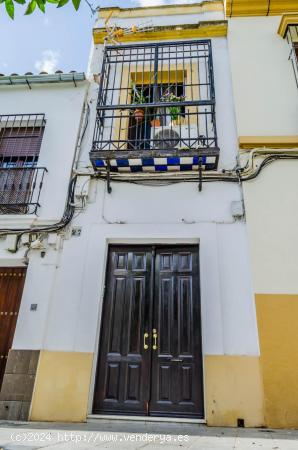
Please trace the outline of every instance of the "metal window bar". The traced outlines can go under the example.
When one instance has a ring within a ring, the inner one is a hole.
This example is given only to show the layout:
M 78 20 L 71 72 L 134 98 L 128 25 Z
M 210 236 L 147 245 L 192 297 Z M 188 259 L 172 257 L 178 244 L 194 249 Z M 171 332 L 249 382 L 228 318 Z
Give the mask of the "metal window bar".
M 195 151 L 199 149 L 218 149 L 215 115 L 215 96 L 211 40 L 201 40 L 114 46 L 106 46 L 104 55 L 97 106 L 97 114 L 91 155 L 99 152 L 108 158 L 119 157 L 132 155 L 145 156 L 146 154 L 157 155 L 185 150 Z M 137 117 L 138 112 L 143 118 Z
M 287 35 L 287 41 L 290 47 L 289 61 L 290 60 L 291 61 L 294 72 L 297 88 L 298 86 L 298 25 L 290 25 L 288 26 Z
M 45 123 L 45 118 L 44 114 L 17 114 L 13 115 L 0 115 L 0 214 L 35 214 L 40 205 L 39 200 L 45 174 L 46 168 L 37 166 Z

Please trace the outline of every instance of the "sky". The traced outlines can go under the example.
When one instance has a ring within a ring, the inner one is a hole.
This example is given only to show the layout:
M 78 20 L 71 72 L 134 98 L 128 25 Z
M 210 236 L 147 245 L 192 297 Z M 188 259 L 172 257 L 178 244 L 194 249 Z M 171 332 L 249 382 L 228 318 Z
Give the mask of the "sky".
M 24 7 L 15 3 L 16 9 L 15 19 L 11 20 L 4 9 L 4 4 L 0 4 L 0 74 L 23 74 L 27 72 L 39 73 L 41 71 L 52 73 L 58 69 L 67 72 L 73 70 L 86 72 L 92 35 L 92 29 L 96 16 L 92 14 L 85 0 L 81 0 L 81 6 L 76 13 L 71 2 L 58 10 L 53 4 L 47 4 L 46 14 L 36 9 L 32 15 L 24 16 Z M 99 6 L 103 7 L 110 6 L 132 7 L 158 5 L 178 3 L 193 3 L 193 0 L 90 0 L 94 7 Z

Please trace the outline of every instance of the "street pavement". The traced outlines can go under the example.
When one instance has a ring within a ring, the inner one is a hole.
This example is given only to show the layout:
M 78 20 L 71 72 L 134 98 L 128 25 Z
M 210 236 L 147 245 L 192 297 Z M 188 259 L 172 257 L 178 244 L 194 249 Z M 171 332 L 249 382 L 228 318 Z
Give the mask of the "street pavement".
M 104 420 L 83 424 L 37 423 L 25 423 L 0 421 L 0 450 L 30 450 L 45 449 L 49 450 L 96 449 L 124 449 L 131 450 L 135 449 L 154 450 L 160 449 L 173 450 L 191 449 L 208 450 L 298 450 L 298 430 L 279 430 L 209 427 L 201 425 L 181 423 L 143 422 Z

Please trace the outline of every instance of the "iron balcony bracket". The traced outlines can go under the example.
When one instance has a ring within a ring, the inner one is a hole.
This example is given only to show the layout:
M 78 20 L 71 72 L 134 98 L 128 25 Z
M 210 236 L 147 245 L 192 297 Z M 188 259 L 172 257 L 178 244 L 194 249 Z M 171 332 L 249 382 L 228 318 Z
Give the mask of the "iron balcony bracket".
M 198 166 L 199 174 L 199 182 L 198 189 L 200 193 L 202 190 L 202 157 L 199 157 L 198 161 L 199 167 Z
M 107 163 L 107 175 L 106 179 L 107 183 L 107 192 L 110 194 L 112 191 L 111 183 L 110 172 L 110 161 L 108 158 Z

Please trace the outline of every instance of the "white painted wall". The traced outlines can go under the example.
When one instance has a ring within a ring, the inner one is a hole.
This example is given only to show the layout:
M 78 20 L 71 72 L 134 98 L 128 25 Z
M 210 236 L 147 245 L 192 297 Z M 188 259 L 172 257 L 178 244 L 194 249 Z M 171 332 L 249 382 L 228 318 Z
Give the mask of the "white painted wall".
M 127 243 L 195 243 L 200 241 L 203 348 L 205 354 L 258 354 L 258 341 L 255 323 L 254 305 L 248 267 L 248 256 L 245 223 L 234 223 L 229 208 L 231 199 L 238 199 L 240 194 L 237 186 L 224 184 L 204 186 L 202 194 L 198 192 L 196 183 L 181 184 L 163 188 L 135 187 L 124 185 L 114 187 L 112 195 L 106 194 L 104 182 L 94 182 L 93 189 L 97 189 L 96 200 L 88 206 L 87 210 L 76 218 L 73 225 L 82 225 L 82 237 L 71 237 L 64 241 L 63 251 L 56 268 L 56 275 L 51 278 L 44 279 L 42 272 L 48 263 L 52 268 L 52 253 L 40 260 L 40 266 L 34 270 L 43 280 L 42 287 L 46 292 L 52 290 L 50 303 L 42 294 L 34 293 L 34 302 L 42 304 L 39 313 L 29 312 L 30 286 L 24 296 L 29 300 L 24 302 L 26 320 L 19 320 L 14 342 L 14 348 L 44 348 L 50 350 L 96 352 L 103 291 L 107 246 L 109 242 Z M 181 206 L 183 201 L 188 207 L 188 220 L 195 223 L 181 223 Z M 212 204 L 208 209 L 208 201 L 213 204 L 220 191 L 226 192 L 216 201 L 223 204 L 219 212 L 215 213 Z M 154 189 L 161 197 L 154 206 Z M 119 221 L 119 216 L 126 224 L 107 223 L 107 213 L 109 222 Z M 37 259 L 39 252 L 33 251 Z M 146 202 L 151 195 L 151 202 Z M 175 198 L 180 200 L 174 203 Z
M 31 90 L 26 86 L 0 86 L 0 93 L 1 98 L 0 107 L 0 114 L 28 114 L 45 113 L 46 123 L 37 166 L 44 166 L 49 170 L 45 177 L 40 199 L 41 206 L 38 211 L 39 222 L 48 221 L 56 221 L 60 219 L 63 213 L 71 170 L 75 151 L 85 95 L 87 87 L 87 82 L 78 82 L 76 88 L 73 83 L 50 84 L 42 85 L 32 84 Z M 0 216 L 0 228 L 6 227 L 7 222 L 16 223 L 21 226 L 27 221 L 29 217 L 21 216 L 17 219 L 15 215 L 10 217 L 6 216 Z
M 292 65 L 289 59 L 289 47 L 286 39 L 282 39 L 277 33 L 281 17 L 265 17 L 235 18 L 229 19 L 229 31 L 228 38 L 238 132 L 240 136 L 277 136 L 298 135 L 298 107 L 297 88 Z M 254 292 L 264 294 L 298 294 L 298 238 L 297 234 L 298 224 L 298 199 L 297 195 L 298 183 L 298 163 L 294 160 L 275 162 L 268 167 L 255 179 L 243 184 L 252 267 Z
M 205 354 L 238 354 L 259 355 L 252 289 L 248 267 L 248 256 L 246 226 L 241 222 L 235 223 L 231 214 L 231 201 L 241 200 L 241 190 L 238 184 L 218 183 L 204 184 L 202 192 L 198 191 L 197 183 L 182 183 L 169 186 L 155 187 L 112 183 L 113 191 L 107 195 L 105 182 L 93 180 L 91 186 L 87 207 L 74 220 L 72 226 L 82 226 L 81 237 L 72 237 L 66 232 L 62 251 L 51 249 L 43 259 L 38 251 L 32 251 L 31 255 L 22 308 L 15 335 L 13 348 L 42 348 L 50 350 L 97 352 L 100 319 L 108 243 L 196 243 L 200 240 L 200 259 L 202 310 L 203 350 Z M 226 39 L 219 38 L 212 41 L 215 73 L 215 81 L 217 108 L 216 112 L 219 143 L 221 150 L 220 167 L 233 168 L 236 162 L 237 140 L 229 60 Z M 90 166 L 89 155 L 92 140 L 98 85 L 92 82 L 89 91 L 88 101 L 91 109 L 89 123 L 83 143 L 78 167 L 83 168 Z M 102 58 L 102 46 L 95 46 L 90 63 L 90 74 L 99 72 Z M 36 289 L 30 277 L 33 272 L 43 288 Z M 30 312 L 28 308 L 33 299 L 39 304 L 37 312 Z M 187 18 L 183 15 L 183 21 L 187 24 Z
M 231 65 L 238 132 L 239 136 L 263 136 L 298 135 L 298 112 L 297 89 L 292 63 L 288 60 L 289 54 L 289 47 L 286 41 L 279 36 L 277 32 L 281 17 L 277 16 L 264 17 L 236 18 L 229 19 L 228 32 L 228 42 Z
M 281 161 L 274 163 L 264 170 L 259 178 L 244 184 L 244 190 L 250 246 L 252 268 L 255 293 L 268 294 L 298 294 L 298 198 L 298 161 Z

